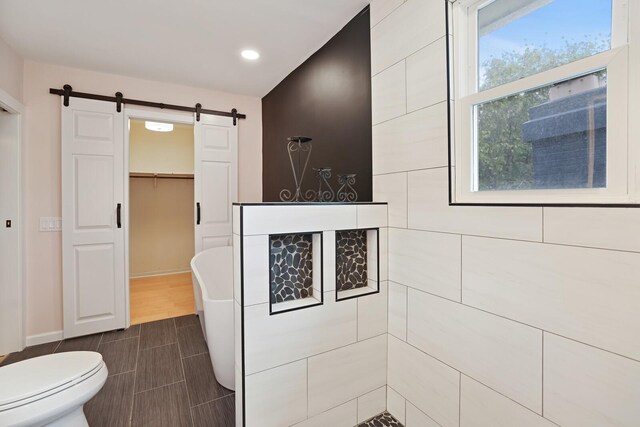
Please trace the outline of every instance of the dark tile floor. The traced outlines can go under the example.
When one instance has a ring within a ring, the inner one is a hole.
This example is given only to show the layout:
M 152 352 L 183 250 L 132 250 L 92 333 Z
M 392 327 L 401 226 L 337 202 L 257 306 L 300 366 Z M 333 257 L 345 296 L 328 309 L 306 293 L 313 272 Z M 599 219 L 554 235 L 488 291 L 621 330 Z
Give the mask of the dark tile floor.
M 403 425 L 397 420 L 388 412 L 385 412 L 381 414 L 364 422 L 359 424 L 358 427 L 403 427 Z
M 9 355 L 2 365 L 56 352 L 85 350 L 101 352 L 110 372 L 103 389 L 85 405 L 84 410 L 91 427 L 147 426 L 160 427 L 164 426 L 231 427 L 235 425 L 235 408 L 233 392 L 222 387 L 216 381 L 198 319 L 193 315 L 132 326 L 128 330 L 110 332 L 29 347 L 21 352 Z

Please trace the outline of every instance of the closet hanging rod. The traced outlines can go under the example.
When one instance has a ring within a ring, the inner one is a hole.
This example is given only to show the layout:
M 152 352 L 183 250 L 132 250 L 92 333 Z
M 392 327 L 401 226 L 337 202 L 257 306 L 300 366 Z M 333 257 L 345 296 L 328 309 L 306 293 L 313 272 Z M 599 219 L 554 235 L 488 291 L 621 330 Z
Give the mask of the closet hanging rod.
M 200 121 L 200 114 L 207 114 L 233 118 L 233 124 L 236 125 L 237 119 L 246 119 L 246 114 L 238 113 L 235 107 L 229 112 L 215 110 L 205 109 L 199 103 L 192 107 L 148 101 L 124 98 L 121 92 L 118 92 L 113 96 L 102 95 L 73 91 L 71 86 L 67 84 L 61 89 L 50 88 L 49 93 L 55 95 L 64 96 L 64 106 L 69 106 L 69 97 L 98 100 L 116 103 L 116 110 L 120 113 L 122 104 L 126 104 L 156 108 L 196 113 L 196 120 Z
M 132 178 L 147 178 L 170 179 L 194 179 L 194 174 L 180 174 L 154 173 L 150 173 L 132 172 L 128 175 Z

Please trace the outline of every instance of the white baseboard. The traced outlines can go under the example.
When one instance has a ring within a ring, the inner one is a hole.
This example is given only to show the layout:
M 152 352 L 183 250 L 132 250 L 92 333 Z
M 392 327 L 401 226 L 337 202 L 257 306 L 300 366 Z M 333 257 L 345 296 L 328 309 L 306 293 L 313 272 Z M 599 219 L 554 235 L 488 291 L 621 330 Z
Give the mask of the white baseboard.
M 130 274 L 130 278 L 134 279 L 135 278 L 139 278 L 156 277 L 170 275 L 182 274 L 187 273 L 191 273 L 191 272 L 190 268 L 186 270 L 172 270 L 160 272 L 153 272 L 134 274 Z
M 62 340 L 63 338 L 63 331 L 59 330 L 61 331 L 56 331 L 28 336 L 26 338 L 26 346 L 31 346 L 36 345 Z

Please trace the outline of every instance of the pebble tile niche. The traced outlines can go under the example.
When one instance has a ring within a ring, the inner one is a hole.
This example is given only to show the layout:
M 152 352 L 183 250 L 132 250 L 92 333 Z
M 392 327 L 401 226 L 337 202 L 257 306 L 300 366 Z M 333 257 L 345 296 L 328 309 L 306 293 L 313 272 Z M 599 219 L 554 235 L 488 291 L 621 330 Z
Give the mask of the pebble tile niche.
M 373 229 L 336 230 L 336 288 L 337 298 L 341 299 L 360 296 L 378 292 L 377 270 L 378 266 L 378 229 Z
M 313 240 L 311 234 L 286 234 L 288 235 L 270 236 L 271 304 L 305 298 L 313 295 L 313 280 L 312 276 L 313 260 Z
M 336 232 L 336 284 L 338 292 L 353 289 L 365 287 L 368 283 L 367 262 L 367 230 L 347 230 Z

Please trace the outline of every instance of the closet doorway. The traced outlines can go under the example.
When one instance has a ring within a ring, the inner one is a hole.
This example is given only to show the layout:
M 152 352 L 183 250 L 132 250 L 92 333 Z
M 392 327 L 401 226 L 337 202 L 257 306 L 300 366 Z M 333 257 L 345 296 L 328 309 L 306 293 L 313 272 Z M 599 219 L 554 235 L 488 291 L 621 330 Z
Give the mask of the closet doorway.
M 194 146 L 194 128 L 192 124 L 129 119 L 129 270 L 130 316 L 131 325 L 195 313 L 193 289 L 190 268 L 190 260 L 195 255 Z

